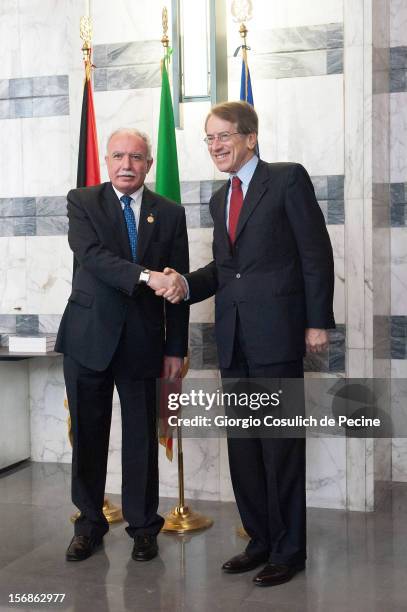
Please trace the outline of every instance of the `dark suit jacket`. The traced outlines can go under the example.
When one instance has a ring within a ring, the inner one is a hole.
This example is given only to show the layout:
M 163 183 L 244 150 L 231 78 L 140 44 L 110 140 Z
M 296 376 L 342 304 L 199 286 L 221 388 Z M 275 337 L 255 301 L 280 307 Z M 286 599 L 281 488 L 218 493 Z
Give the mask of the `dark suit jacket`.
M 305 353 L 305 328 L 335 328 L 333 313 L 334 272 L 332 248 L 322 212 L 316 200 L 312 183 L 306 171 L 301 165 L 292 163 L 266 163 L 260 160 L 247 190 L 238 224 L 235 245 L 231 247 L 226 228 L 225 213 L 228 182 L 212 196 L 209 206 L 214 223 L 213 246 L 213 262 L 186 276 L 190 289 L 191 303 L 202 301 L 215 293 L 215 326 L 220 368 L 228 368 L 231 361 L 235 336 L 236 314 L 238 312 L 249 360 L 256 364 L 269 364 L 300 359 Z
M 166 304 L 147 286 L 139 283 L 140 273 L 145 269 L 161 271 L 166 265 L 187 273 L 189 266 L 188 243 L 184 208 L 144 188 L 138 231 L 137 264 L 133 263 L 126 225 L 120 202 L 109 182 L 93 187 L 70 190 L 68 194 L 68 212 L 69 222 L 68 241 L 78 263 L 73 280 L 72 292 L 63 315 L 55 347 L 56 351 L 69 355 L 81 364 L 91 369 L 101 371 L 107 368 L 119 343 L 124 325 L 131 330 L 131 357 L 134 373 L 142 378 L 160 376 L 163 354 L 184 357 L 187 353 L 189 308 L 187 304 L 176 305 Z

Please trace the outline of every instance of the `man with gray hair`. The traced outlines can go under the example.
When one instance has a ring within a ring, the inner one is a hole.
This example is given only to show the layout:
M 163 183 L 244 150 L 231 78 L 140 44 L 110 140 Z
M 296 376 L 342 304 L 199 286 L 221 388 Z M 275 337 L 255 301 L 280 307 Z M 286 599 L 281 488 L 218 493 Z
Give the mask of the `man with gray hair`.
M 156 379 L 161 376 L 171 379 L 179 376 L 187 350 L 189 309 L 185 303 L 179 307 L 165 302 L 153 292 L 163 283 L 170 287 L 172 280 L 158 271 L 168 266 L 187 273 L 189 265 L 185 212 L 183 207 L 152 192 L 143 184 L 153 162 L 150 141 L 144 133 L 130 129 L 119 129 L 108 138 L 106 161 L 110 181 L 96 186 L 71 190 L 68 194 L 69 242 L 77 263 L 74 274 L 71 294 L 60 324 L 55 350 L 64 354 L 64 373 L 72 425 L 73 443 L 72 470 L 72 500 L 81 512 L 75 523 L 75 534 L 66 552 L 67 561 L 80 561 L 88 558 L 101 543 L 109 527 L 103 511 L 113 392 L 115 385 L 120 398 L 122 421 L 122 505 L 124 517 L 128 523 L 127 532 L 134 539 L 133 560 L 146 561 L 156 556 L 158 550 L 156 537 L 164 521 L 158 514 L 158 453 L 156 419 Z

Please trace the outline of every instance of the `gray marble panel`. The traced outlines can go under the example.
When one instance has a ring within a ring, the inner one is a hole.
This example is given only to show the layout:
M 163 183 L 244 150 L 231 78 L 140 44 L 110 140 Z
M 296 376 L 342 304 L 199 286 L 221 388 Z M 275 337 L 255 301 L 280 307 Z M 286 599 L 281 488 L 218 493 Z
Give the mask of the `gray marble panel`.
M 7 237 L 14 236 L 14 219 L 12 218 L 0 218 L 0 237 Z
M 327 199 L 332 200 L 344 200 L 344 175 L 331 175 L 327 177 L 327 188 L 328 194 Z
M 6 119 L 10 118 L 10 100 L 6 99 L 0 99 L 0 119 Z
M 387 70 L 378 70 L 373 72 L 372 77 L 373 82 L 372 86 L 373 90 L 373 94 L 378 94 L 389 93 L 391 86 L 391 74 L 395 71 L 391 71 Z
M 33 78 L 18 78 L 14 79 L 10 79 L 9 84 L 9 90 L 10 98 L 24 98 L 33 96 Z
M 9 80 L 7 79 L 0 79 L 0 99 L 7 99 L 10 97 L 9 90 Z
M 391 359 L 399 359 L 403 360 L 407 359 L 407 352 L 406 339 L 402 337 L 391 337 Z
M 0 333 L 4 334 L 5 333 L 16 333 L 16 315 L 2 314 L 0 314 Z
M 30 97 L 26 98 L 18 98 L 10 100 L 10 118 L 31 118 L 33 115 L 33 99 Z
M 191 346 L 190 349 L 189 353 L 190 363 L 190 369 L 198 370 L 202 370 L 203 368 L 203 350 L 202 346 Z
M 391 219 L 391 227 L 405 227 L 407 224 L 406 222 L 407 218 L 407 204 L 394 204 L 392 203 L 390 211 Z
M 390 70 L 390 83 L 389 87 L 390 89 L 390 93 L 394 93 L 405 92 L 407 91 L 407 70 L 403 69 L 399 69 L 395 70 Z
M 39 330 L 39 320 L 38 315 L 16 315 L 16 334 L 38 334 Z
M 390 186 L 390 196 L 392 204 L 403 204 L 407 202 L 407 194 L 406 183 L 391 183 Z
M 329 372 L 329 358 L 328 351 L 324 351 L 326 352 L 315 354 L 307 353 L 304 359 L 304 372 Z
M 68 218 L 61 216 L 48 216 L 44 217 L 36 217 L 36 236 L 46 236 L 67 235 L 68 231 Z
M 342 23 L 334 23 L 326 25 L 327 37 L 327 47 L 332 49 L 333 48 L 338 48 L 343 47 L 344 43 L 344 28 Z
M 54 197 L 40 197 L 36 199 L 36 212 L 37 216 L 66 216 L 67 212 L 67 201 L 65 196 L 56 196 Z
M 190 204 L 198 204 L 200 201 L 200 181 L 185 181 L 181 183 L 181 201 L 183 205 Z
M 39 315 L 39 333 L 57 334 L 61 319 L 61 315 Z
M 53 75 L 55 76 L 33 77 L 33 97 L 48 96 L 65 96 L 69 95 L 69 79 L 68 75 Z
M 0 201 L 0 217 L 20 217 L 31 216 L 35 215 L 35 198 L 2 198 Z
M 329 372 L 341 372 L 345 371 L 345 326 L 341 324 L 338 324 L 335 330 L 329 330 L 329 342 L 330 340 L 329 349 Z
M 37 117 L 58 116 L 69 115 L 69 96 L 52 96 L 50 97 L 37 97 L 32 99 L 33 105 L 33 116 Z
M 389 316 L 374 315 L 373 320 L 373 330 L 374 346 L 373 355 L 375 359 L 390 359 L 391 357 L 390 347 L 391 335 L 391 320 Z
M 189 228 L 199 228 L 201 223 L 200 216 L 200 204 L 196 205 L 189 205 L 185 207 L 186 219 L 188 229 Z
M 327 74 L 327 51 L 323 50 L 318 50 L 314 51 L 297 52 L 289 53 L 267 54 L 257 56 L 253 56 L 253 69 L 256 73 L 256 77 L 261 79 L 278 78 L 289 78 L 324 75 Z M 231 70 L 232 74 L 235 69 L 231 64 Z
M 340 225 L 344 224 L 345 220 L 344 200 L 329 200 L 327 204 L 328 204 L 327 223 L 329 225 Z
M 328 201 L 324 200 L 318 200 L 318 203 L 322 211 L 326 224 L 328 221 Z
M 13 235 L 18 236 L 36 236 L 36 217 L 15 217 L 13 220 L 14 231 Z
M 373 200 L 372 214 L 373 226 L 375 228 L 389 228 L 391 225 L 391 211 L 389 207 L 388 203 L 384 203 L 379 201 Z
M 155 63 L 160 65 L 160 61 L 163 55 L 163 48 L 161 42 L 157 40 L 149 40 L 145 41 L 141 41 L 125 43 L 119 43 L 106 45 L 106 53 L 105 57 L 106 63 L 99 62 L 99 66 L 113 67 Z
M 106 91 L 107 89 L 107 69 L 105 68 L 96 68 L 94 71 L 94 78 L 93 83 L 95 92 L 96 91 Z
M 92 53 L 92 60 L 97 70 L 107 65 L 107 44 L 99 44 L 93 46 Z
M 311 180 L 314 186 L 315 193 L 317 199 L 325 200 L 328 199 L 328 183 L 327 176 L 310 176 Z
M 210 181 L 200 181 L 200 203 L 208 203 L 213 194 L 222 186 L 226 183 L 222 180 L 214 180 Z
M 144 65 L 107 69 L 107 90 L 111 91 L 133 89 L 161 87 L 161 77 L 159 64 Z M 96 90 L 100 91 L 99 86 Z
M 391 198 L 391 192 L 389 183 L 381 183 L 373 182 L 373 199 L 375 203 L 379 202 L 380 203 L 384 203 L 388 204 Z
M 217 351 L 216 343 L 214 342 L 212 343 L 208 343 L 203 345 L 202 358 L 203 369 L 218 369 L 219 367 Z
M 193 347 L 202 346 L 203 342 L 203 336 L 202 325 L 199 323 L 190 323 L 189 328 L 189 342 L 191 347 Z
M 390 68 L 393 70 L 403 69 L 407 69 L 407 46 L 399 46 L 390 48 Z
M 256 32 L 256 35 L 252 42 L 253 54 L 292 52 L 303 50 L 327 49 L 327 29 L 325 25 L 318 25 L 316 26 L 311 26 L 284 28 L 264 30 Z
M 200 227 L 205 228 L 209 228 L 213 227 L 213 220 L 209 210 L 209 206 L 206 204 L 201 204 L 200 207 Z
M 8 348 L 9 344 L 9 335 L 7 334 L 0 334 L 0 347 L 4 347 Z
M 330 75 L 335 74 L 343 74 L 343 49 L 328 49 L 326 59 L 326 74 Z

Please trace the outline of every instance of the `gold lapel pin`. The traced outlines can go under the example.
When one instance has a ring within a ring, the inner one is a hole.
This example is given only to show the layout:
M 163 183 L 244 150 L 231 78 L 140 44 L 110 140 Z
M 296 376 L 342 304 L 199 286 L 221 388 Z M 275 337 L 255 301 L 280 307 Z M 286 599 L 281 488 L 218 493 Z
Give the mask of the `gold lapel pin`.
M 147 222 L 150 223 L 150 224 L 154 222 L 154 216 L 150 214 L 147 218 Z

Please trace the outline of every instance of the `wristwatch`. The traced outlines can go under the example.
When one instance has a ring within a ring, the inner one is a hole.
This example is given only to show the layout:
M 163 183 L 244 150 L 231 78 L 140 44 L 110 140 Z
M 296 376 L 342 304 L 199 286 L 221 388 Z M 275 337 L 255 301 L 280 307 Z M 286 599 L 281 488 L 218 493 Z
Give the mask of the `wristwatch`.
M 139 278 L 139 282 L 142 283 L 148 284 L 150 277 L 151 271 L 147 269 L 144 269 L 140 274 Z

